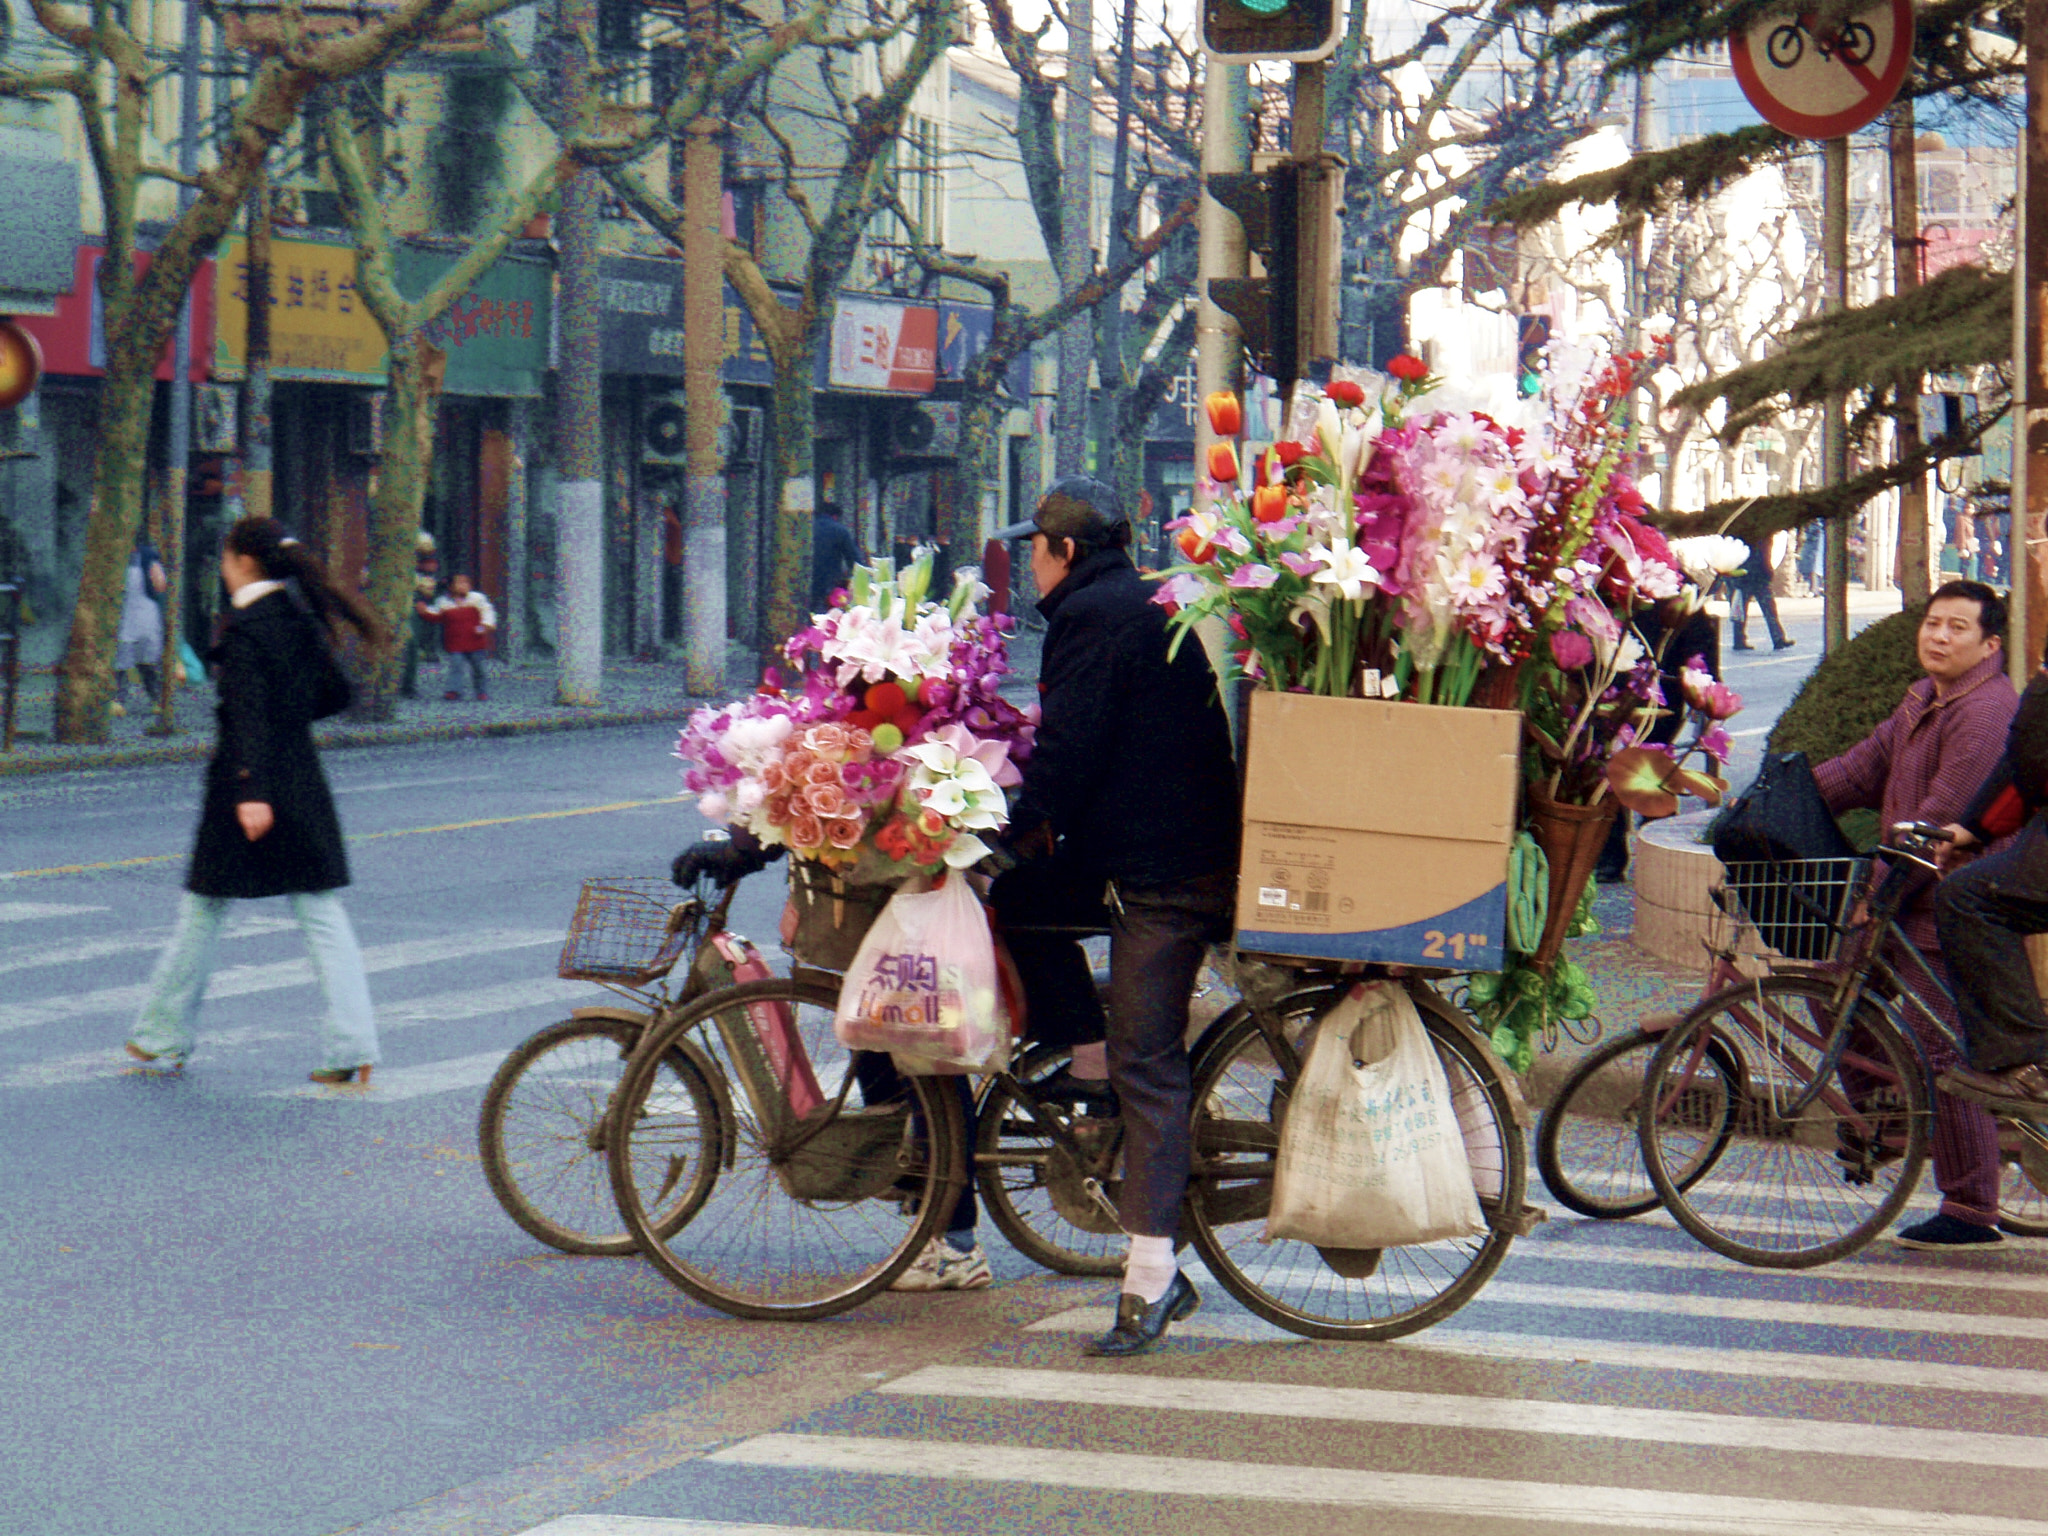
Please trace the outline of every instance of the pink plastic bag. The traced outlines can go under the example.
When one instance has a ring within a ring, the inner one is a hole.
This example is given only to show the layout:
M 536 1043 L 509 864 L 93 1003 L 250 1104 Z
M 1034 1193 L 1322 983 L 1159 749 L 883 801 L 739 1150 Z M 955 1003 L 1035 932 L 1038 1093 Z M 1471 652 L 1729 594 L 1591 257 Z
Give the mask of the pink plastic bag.
M 1000 1070 L 1008 1060 L 1009 1027 L 1001 999 L 991 933 L 983 909 L 964 878 L 953 874 L 937 891 L 896 893 L 864 939 L 843 984 L 835 1020 L 837 1038 L 848 1047 L 892 1052 L 901 1070 L 916 1073 L 952 1068 L 978 1072 Z

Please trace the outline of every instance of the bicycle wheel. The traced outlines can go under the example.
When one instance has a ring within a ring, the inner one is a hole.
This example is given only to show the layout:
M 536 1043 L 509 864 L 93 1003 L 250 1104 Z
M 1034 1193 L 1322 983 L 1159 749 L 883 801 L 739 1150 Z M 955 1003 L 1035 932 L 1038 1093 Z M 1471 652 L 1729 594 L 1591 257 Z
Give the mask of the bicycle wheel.
M 2009 1124 L 2001 1123 L 2001 1143 L 2017 1137 L 2017 1144 L 2005 1152 L 2002 1158 L 2002 1178 L 1999 1205 L 2001 1227 L 2016 1236 L 2048 1236 L 2048 1150 L 2017 1134 Z
M 774 977 L 728 988 L 698 1000 L 664 1026 L 664 1038 L 691 1041 L 712 1068 L 732 1107 L 720 1145 L 711 1145 L 702 1119 L 658 1096 L 658 1056 L 642 1049 L 621 1086 L 611 1142 L 612 1185 L 619 1209 L 640 1250 L 670 1282 L 705 1304 L 747 1318 L 803 1320 L 842 1312 L 888 1287 L 948 1218 L 965 1178 L 960 1102 L 950 1083 L 934 1077 L 895 1077 L 885 1056 L 864 1061 L 838 1043 L 832 1030 L 836 988 Z M 709 1159 L 723 1164 L 707 1198 L 685 1226 L 663 1233 L 657 1223 L 671 1169 L 696 1167 Z M 863 1079 L 880 1086 L 871 1100 L 863 1091 Z
M 1098 1157 L 1086 1169 L 1046 1135 L 1001 1078 L 992 1078 L 977 1110 L 975 1176 L 978 1193 L 999 1230 L 1024 1256 L 1057 1273 L 1081 1276 L 1120 1275 L 1126 1241 L 1115 1218 L 1100 1209 L 1084 1188 L 1083 1179 L 1096 1176 L 1113 1202 L 1121 1184 L 1106 1177 L 1121 1138 L 1120 1121 L 1070 1115 L 1065 1106 L 1049 1106 Z M 1027 1086 L 1055 1072 L 1072 1057 L 1068 1048 L 1041 1048 L 1029 1052 L 1014 1066 L 1013 1075 Z
M 542 1242 L 570 1254 L 612 1256 L 633 1253 L 635 1245 L 612 1196 L 606 1153 L 605 1117 L 643 1027 L 622 1019 L 571 1018 L 539 1030 L 508 1055 L 488 1086 L 479 1116 L 478 1145 L 486 1181 L 503 1209 L 519 1227 Z M 706 1077 L 684 1052 L 671 1051 L 658 1070 L 670 1094 L 679 1096 L 710 1124 L 716 1125 L 721 1111 Z M 654 1209 L 654 1225 L 666 1231 L 685 1221 L 717 1172 L 713 1162 L 692 1178 L 678 1179 Z
M 1643 1116 L 1639 1132 L 1645 1167 L 1659 1196 L 1681 1226 L 1714 1252 L 1760 1267 L 1803 1268 L 1859 1250 L 1896 1218 L 1914 1192 L 1926 1157 L 1928 1108 L 1921 1064 L 1914 1049 L 1874 1005 L 1860 1004 L 1841 1065 L 1817 1082 L 1831 1033 L 1833 986 L 1820 978 L 1792 976 L 1741 984 L 1699 1004 L 1669 1035 L 1650 1063 L 1644 1086 L 1645 1103 L 1670 1106 L 1670 1113 Z M 1683 1188 L 1675 1176 L 1693 1169 L 1714 1137 L 1725 1142 L 1709 1176 Z
M 1203 1049 L 1194 1093 L 1196 1172 L 1188 1207 L 1191 1238 L 1217 1283 L 1255 1314 L 1294 1333 L 1327 1339 L 1386 1340 L 1421 1330 L 1449 1316 L 1473 1297 L 1499 1265 L 1513 1237 L 1502 1224 L 1476 1236 L 1381 1250 L 1328 1250 L 1295 1240 L 1262 1241 L 1279 1139 L 1278 1127 L 1294 1074 L 1278 1063 L 1253 1017 L 1240 1011 L 1219 1021 L 1216 1040 Z M 1496 1065 L 1451 1023 L 1451 1005 L 1430 991 L 1412 993 L 1432 1044 L 1445 1067 L 1482 1208 L 1519 1214 L 1526 1194 L 1527 1146 Z M 1340 985 L 1295 994 L 1276 1005 L 1287 1041 L 1300 1052 L 1314 1023 L 1346 994 Z
M 1773 29 L 1766 39 L 1766 56 L 1775 68 L 1788 69 L 1794 66 L 1802 56 L 1805 48 L 1805 33 L 1803 27 L 1793 23 L 1788 23 Z
M 1538 1120 L 1535 1160 L 1544 1185 L 1561 1204 L 1581 1215 L 1599 1219 L 1624 1219 L 1649 1212 L 1660 1203 L 1642 1162 L 1639 1135 L 1643 1080 L 1664 1034 L 1636 1031 L 1600 1046 L 1568 1076 Z M 1731 1101 L 1724 1098 L 1694 1105 L 1695 1112 L 1710 1116 L 1719 1111 L 1719 1135 L 1702 1135 L 1692 1163 L 1678 1180 L 1686 1188 L 1706 1174 L 1734 1131 L 1732 1117 L 1725 1112 Z M 1735 1062 L 1716 1041 L 1707 1047 L 1731 1081 L 1739 1073 Z

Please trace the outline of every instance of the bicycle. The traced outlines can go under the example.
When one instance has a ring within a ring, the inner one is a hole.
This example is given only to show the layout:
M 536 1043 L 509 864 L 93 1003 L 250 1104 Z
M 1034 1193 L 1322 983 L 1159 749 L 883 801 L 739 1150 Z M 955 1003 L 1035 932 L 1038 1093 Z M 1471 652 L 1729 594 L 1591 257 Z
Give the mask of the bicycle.
M 614 1194 L 627 1227 L 654 1267 L 687 1295 L 740 1317 L 803 1320 L 843 1311 L 883 1291 L 941 1228 L 969 1175 L 959 1097 L 932 1078 L 882 1072 L 839 1045 L 831 1027 L 840 977 L 799 966 L 789 975 L 732 987 L 671 1013 L 643 1043 L 619 1088 L 610 1144 Z M 1297 1333 L 1333 1339 L 1393 1338 L 1429 1325 L 1468 1301 L 1539 1214 L 1526 1208 L 1526 1150 L 1518 1092 L 1474 1024 L 1419 980 L 1407 984 L 1449 1078 L 1488 1225 L 1481 1235 L 1408 1249 L 1339 1251 L 1261 1239 L 1279 1141 L 1278 1120 L 1300 1070 L 1303 1039 L 1357 978 L 1241 966 L 1241 999 L 1206 1029 L 1193 1050 L 1194 1167 L 1186 1213 L 1189 1237 L 1216 1282 L 1255 1313 Z M 1047 1237 L 987 1171 L 1036 1165 L 1047 1206 L 1062 1223 L 1047 1245 L 1104 1265 L 1106 1243 L 1070 1248 L 1071 1232 L 1104 1238 L 1118 1230 L 1113 1178 L 1121 1131 L 1040 1099 L 1029 1053 L 987 1087 L 974 1175 L 1008 1236 L 1007 1208 L 1029 1237 Z M 730 1144 L 712 1145 L 701 1114 L 667 1112 L 657 1090 L 661 1053 L 690 1039 L 733 1091 L 734 1116 L 719 1123 Z M 716 1171 L 680 1226 L 662 1224 L 670 1168 Z
M 1646 1017 L 1636 1030 L 1600 1045 L 1561 1082 L 1538 1120 L 1535 1150 L 1538 1173 L 1554 1198 L 1575 1213 L 1596 1219 L 1628 1219 L 1656 1209 L 1662 1202 L 1645 1169 L 1640 1148 L 1644 1079 L 1660 1043 L 1687 1015 L 1674 1013 Z M 1724 932 L 1706 941 L 1711 963 L 1696 1008 L 1751 981 L 1741 962 L 1765 962 L 1775 970 L 1802 962 L 1754 945 L 1746 956 L 1738 948 L 1747 919 L 1741 902 L 1722 891 L 1715 894 Z M 2030 1172 L 2021 1157 L 2023 1139 L 2013 1132 L 2005 1137 L 2000 1222 L 2018 1235 L 2048 1235 L 2048 1198 L 2034 1174 L 2048 1182 L 2048 1160 Z M 1788 871 L 1772 865 L 1730 866 L 1730 882 L 1739 890 L 1762 891 L 1775 879 L 1790 878 L 1798 890 L 1848 889 L 1858 885 L 1868 867 L 1864 861 Z M 1690 1114 L 1697 1123 L 1693 1157 L 1676 1181 L 1688 1187 L 1706 1177 L 1736 1129 L 1731 1119 L 1712 1120 L 1711 1103 L 1696 1096 L 1689 1104 L 1665 1106 L 1667 1119 Z M 1812 958 L 1834 935 L 1826 924 L 1790 921 L 1787 911 L 1768 909 L 1764 918 L 1794 951 Z M 1715 1075 L 1733 1082 L 1741 1070 L 1727 1044 L 1713 1039 L 1706 1047 Z
M 585 882 L 558 967 L 565 979 L 593 981 L 620 995 L 628 1005 L 602 1003 L 572 1009 L 568 1018 L 537 1031 L 512 1051 L 487 1085 L 478 1120 L 478 1142 L 485 1179 L 501 1206 L 519 1227 L 548 1246 L 575 1255 L 614 1256 L 633 1253 L 635 1242 L 618 1218 L 606 1155 L 608 1113 L 627 1062 L 650 1027 L 696 997 L 769 970 L 748 942 L 725 926 L 737 885 L 718 890 L 705 881 L 685 896 L 666 878 L 606 877 Z M 730 1112 L 694 1042 L 680 1039 L 665 1053 L 659 1068 L 668 1082 L 714 1121 Z M 667 1230 L 687 1220 L 704 1191 L 679 1182 L 674 1198 L 658 1213 L 656 1224 Z M 687 956 L 686 980 L 672 997 L 667 978 Z
M 1657 1197 L 1683 1228 L 1717 1254 L 1759 1267 L 1806 1268 L 1855 1252 L 1892 1223 L 1914 1193 L 1928 1153 L 1932 1084 L 1920 1043 L 1901 1010 L 1907 1008 L 1951 1042 L 1955 1034 L 1916 988 L 1922 983 L 1949 997 L 1936 972 L 1898 926 L 1898 915 L 1916 879 L 1936 869 L 1929 853 L 1940 830 L 1906 822 L 1879 850 L 1889 867 L 1868 897 L 1860 861 L 1813 861 L 1823 865 L 1857 865 L 1849 872 L 1785 864 L 1740 882 L 1732 865 L 1729 886 L 1773 946 L 1830 966 L 1829 970 L 1748 979 L 1706 998 L 1663 1036 L 1644 1074 L 1638 1130 L 1642 1161 Z M 2048 1173 L 2048 1127 L 2001 1115 L 2024 1177 Z M 1892 959 L 1894 943 L 1923 982 L 1912 985 Z
M 1875 33 L 1868 24 L 1853 19 L 1824 36 L 1815 30 L 1816 13 L 1803 13 L 1796 18 L 1773 29 L 1766 39 L 1766 56 L 1774 67 L 1787 70 L 1795 66 L 1803 56 L 1808 36 L 1814 39 L 1818 56 L 1822 61 L 1838 58 L 1847 66 L 1865 67 L 1874 55 L 1876 47 Z

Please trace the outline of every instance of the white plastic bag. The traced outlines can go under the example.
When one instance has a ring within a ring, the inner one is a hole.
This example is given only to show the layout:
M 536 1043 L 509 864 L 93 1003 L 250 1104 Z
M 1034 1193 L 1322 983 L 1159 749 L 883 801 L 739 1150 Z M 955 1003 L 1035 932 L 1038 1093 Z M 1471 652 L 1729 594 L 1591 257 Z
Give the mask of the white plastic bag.
M 1485 1229 L 1461 1126 L 1451 1103 L 1446 1075 L 1411 999 L 1398 983 L 1359 985 L 1320 1021 L 1284 1118 L 1265 1238 L 1297 1239 L 1328 1248 L 1381 1249 L 1475 1234 Z
M 863 940 L 842 987 L 834 1024 L 837 1038 L 848 1047 L 892 1052 L 901 1070 L 916 1073 L 952 1068 L 978 1072 L 1000 1070 L 1008 1061 L 1009 1027 L 1000 996 L 993 942 L 986 915 L 965 878 L 955 872 L 939 889 L 927 892 L 900 891 L 890 899 Z

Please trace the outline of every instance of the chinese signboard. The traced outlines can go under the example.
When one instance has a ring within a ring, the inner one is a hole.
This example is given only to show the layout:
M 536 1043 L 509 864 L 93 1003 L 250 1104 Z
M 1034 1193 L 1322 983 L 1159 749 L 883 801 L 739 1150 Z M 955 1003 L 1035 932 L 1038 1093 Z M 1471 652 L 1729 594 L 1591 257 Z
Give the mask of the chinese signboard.
M 37 339 L 43 353 L 45 374 L 93 377 L 103 375 L 106 358 L 102 300 L 96 279 L 105 250 L 87 245 L 76 249 L 74 278 L 70 291 L 56 301 L 54 315 L 20 317 L 19 325 Z M 193 383 L 205 380 L 212 351 L 215 277 L 212 261 L 202 264 L 193 282 L 193 324 L 189 378 Z M 156 378 L 165 382 L 171 379 L 170 344 L 168 338 L 156 370 Z M 146 254 L 137 256 L 137 267 L 146 267 L 150 258 Z
M 606 255 L 601 268 L 601 301 L 604 314 L 603 360 L 607 372 L 679 378 L 684 374 L 683 265 L 680 261 Z M 772 365 L 747 308 L 730 286 L 723 286 L 721 379 L 728 384 L 772 385 Z
M 279 379 L 383 385 L 387 351 L 383 333 L 357 290 L 354 249 L 316 241 L 274 240 L 270 279 L 272 377 Z M 551 283 L 547 262 L 504 256 L 427 328 L 427 340 L 448 353 L 445 389 L 452 394 L 487 396 L 539 395 L 547 367 Z M 217 377 L 238 378 L 244 375 L 247 316 L 246 242 L 237 238 L 224 243 L 218 282 Z M 400 291 L 420 294 L 452 265 L 450 256 L 402 245 L 396 261 Z
M 938 310 L 933 307 L 878 299 L 841 298 L 835 307 L 827 381 L 833 388 L 917 395 L 929 394 L 934 387 L 938 344 Z

